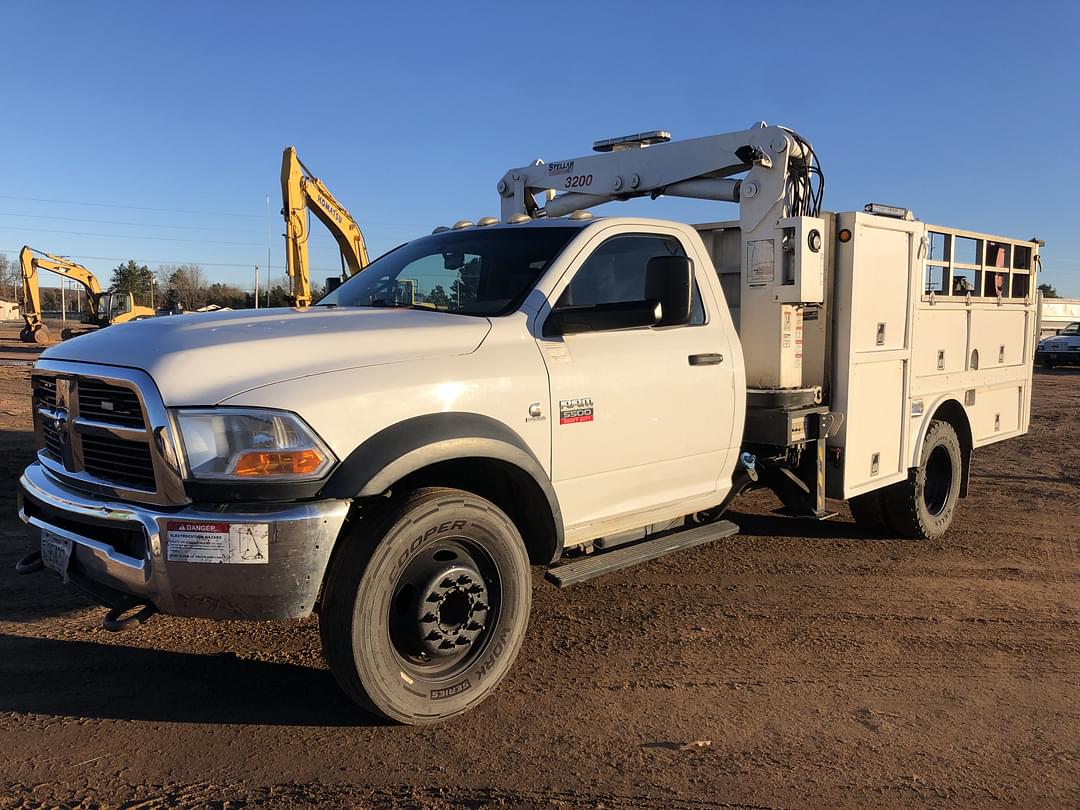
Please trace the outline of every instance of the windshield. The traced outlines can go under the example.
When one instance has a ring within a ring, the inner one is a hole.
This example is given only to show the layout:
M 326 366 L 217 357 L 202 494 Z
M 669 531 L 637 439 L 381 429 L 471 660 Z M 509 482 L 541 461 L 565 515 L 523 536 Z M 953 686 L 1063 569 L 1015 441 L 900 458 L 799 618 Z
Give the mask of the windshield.
M 1068 326 L 1061 330 L 1059 334 L 1065 336 L 1069 336 L 1076 335 L 1080 334 L 1080 322 L 1076 322 L 1068 325 Z
M 317 305 L 415 307 L 478 316 L 503 315 L 515 310 L 556 256 L 577 232 L 577 228 L 543 227 L 527 228 L 472 229 L 444 232 L 410 242 L 375 260 L 360 273 L 320 300 Z

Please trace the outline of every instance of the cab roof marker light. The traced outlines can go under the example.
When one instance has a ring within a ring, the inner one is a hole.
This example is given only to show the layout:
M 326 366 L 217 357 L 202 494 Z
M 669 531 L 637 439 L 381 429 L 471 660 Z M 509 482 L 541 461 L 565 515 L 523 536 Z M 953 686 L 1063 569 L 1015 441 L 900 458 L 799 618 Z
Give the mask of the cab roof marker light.
M 469 228 L 474 226 L 473 222 L 469 220 L 459 220 L 453 224 L 452 229 L 457 230 Z
M 498 224 L 499 220 L 495 217 L 487 216 L 486 217 L 482 217 L 477 220 L 476 225 L 479 227 L 484 227 Z

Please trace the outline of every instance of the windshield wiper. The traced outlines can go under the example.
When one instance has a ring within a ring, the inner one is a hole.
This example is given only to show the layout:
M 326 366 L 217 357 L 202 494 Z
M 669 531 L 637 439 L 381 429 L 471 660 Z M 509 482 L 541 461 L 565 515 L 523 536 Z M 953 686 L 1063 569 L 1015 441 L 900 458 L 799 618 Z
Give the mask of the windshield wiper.
M 428 311 L 439 311 L 433 306 L 426 306 L 421 304 L 400 302 L 389 299 L 379 298 L 377 299 L 371 299 L 368 303 L 359 305 L 360 306 L 382 307 L 391 308 L 407 308 Z

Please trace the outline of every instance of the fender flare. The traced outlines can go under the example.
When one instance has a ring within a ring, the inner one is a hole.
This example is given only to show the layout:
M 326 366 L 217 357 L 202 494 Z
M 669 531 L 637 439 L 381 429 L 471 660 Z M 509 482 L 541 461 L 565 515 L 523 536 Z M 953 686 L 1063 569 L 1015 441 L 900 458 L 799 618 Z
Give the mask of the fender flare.
M 558 499 L 546 471 L 523 439 L 504 424 L 488 416 L 464 412 L 447 412 L 413 417 L 385 428 L 364 441 L 338 465 L 319 493 L 319 497 L 347 499 L 383 496 L 395 483 L 411 473 L 440 462 L 469 459 L 492 459 L 510 465 L 529 477 L 543 495 L 552 519 L 555 542 L 554 557 L 561 555 L 564 541 L 564 528 Z

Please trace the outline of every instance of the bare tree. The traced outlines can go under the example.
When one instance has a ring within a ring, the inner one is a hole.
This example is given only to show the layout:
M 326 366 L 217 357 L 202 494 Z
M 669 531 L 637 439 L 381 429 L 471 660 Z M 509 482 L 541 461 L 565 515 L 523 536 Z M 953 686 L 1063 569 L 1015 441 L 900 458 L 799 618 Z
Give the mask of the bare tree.
M 13 261 L 8 258 L 6 254 L 0 252 L 0 298 L 7 299 L 10 292 L 10 301 L 16 301 L 18 296 L 18 289 L 21 283 L 21 270 L 17 261 Z

